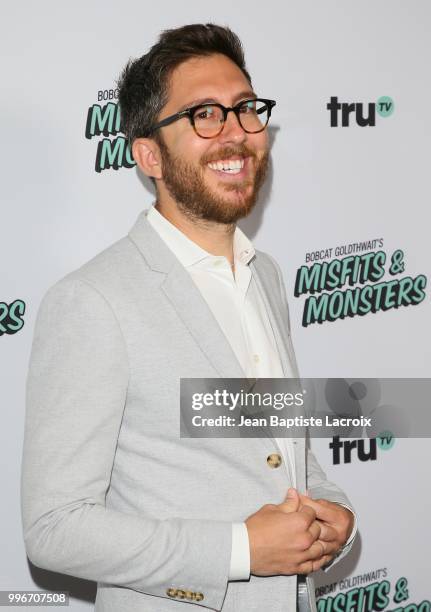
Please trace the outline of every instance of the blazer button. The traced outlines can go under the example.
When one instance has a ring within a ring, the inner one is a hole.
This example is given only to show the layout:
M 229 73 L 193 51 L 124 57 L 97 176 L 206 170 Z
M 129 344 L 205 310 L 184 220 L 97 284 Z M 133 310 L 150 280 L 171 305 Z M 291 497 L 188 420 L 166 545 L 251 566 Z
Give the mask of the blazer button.
M 195 595 L 195 601 L 201 601 L 205 598 L 204 597 L 203 593 L 199 592 L 196 592 Z
M 185 598 L 191 600 L 195 599 L 194 598 L 194 593 L 195 592 L 187 590 L 189 591 L 185 591 Z
M 270 468 L 277 468 L 281 465 L 282 461 L 282 457 L 277 453 L 272 453 L 274 454 L 270 454 L 267 458 L 267 462 Z
M 166 592 L 166 594 L 170 597 L 176 597 L 177 593 L 177 589 L 173 588 L 168 588 Z
M 176 595 L 178 598 L 183 599 L 186 597 L 186 592 L 184 590 L 180 589 L 178 589 Z

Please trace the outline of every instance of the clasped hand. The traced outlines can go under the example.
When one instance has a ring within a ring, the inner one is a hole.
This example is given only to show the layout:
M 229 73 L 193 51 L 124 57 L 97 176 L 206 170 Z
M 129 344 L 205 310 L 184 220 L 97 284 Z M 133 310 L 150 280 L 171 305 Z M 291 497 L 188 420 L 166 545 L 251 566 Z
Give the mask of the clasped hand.
M 289 488 L 287 496 L 287 501 L 279 505 L 283 508 L 286 508 L 286 512 L 299 511 L 303 508 L 309 508 L 315 511 L 315 522 L 320 528 L 320 532 L 314 543 L 321 547 L 321 554 L 320 558 L 312 559 L 312 571 L 319 569 L 331 561 L 347 541 L 352 531 L 354 522 L 354 517 L 351 511 L 337 503 L 322 499 L 318 499 L 314 500 L 307 495 L 300 494 L 293 488 Z M 295 503 L 298 504 L 296 510 L 290 510 Z M 289 504 L 292 499 L 294 504 Z
M 251 566 L 251 573 L 262 576 L 275 575 L 308 574 L 321 568 L 331 561 L 347 540 L 352 530 L 354 518 L 351 512 L 339 504 L 322 499 L 313 500 L 307 495 L 299 494 L 296 489 L 290 488 L 284 501 L 280 504 L 267 504 L 245 520 L 249 535 Z

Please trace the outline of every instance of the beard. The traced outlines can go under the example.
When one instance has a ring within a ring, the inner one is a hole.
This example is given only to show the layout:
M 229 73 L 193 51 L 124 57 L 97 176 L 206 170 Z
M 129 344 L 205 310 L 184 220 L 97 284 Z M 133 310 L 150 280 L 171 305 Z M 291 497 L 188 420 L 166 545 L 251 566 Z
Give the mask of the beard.
M 244 145 L 237 147 L 224 147 L 216 158 L 213 153 L 211 158 L 202 158 L 198 167 L 170 154 L 171 153 L 161 137 L 158 139 L 163 167 L 163 180 L 167 190 L 182 212 L 191 218 L 226 224 L 233 224 L 250 213 L 256 203 L 259 191 L 265 179 L 269 163 L 269 154 L 267 150 L 260 160 L 253 151 Z M 235 201 L 229 197 L 225 199 L 213 192 L 204 180 L 204 172 L 208 162 L 217 159 L 225 159 L 236 155 L 250 157 L 249 163 L 254 162 L 254 175 L 249 178 L 223 184 L 226 192 L 235 192 Z

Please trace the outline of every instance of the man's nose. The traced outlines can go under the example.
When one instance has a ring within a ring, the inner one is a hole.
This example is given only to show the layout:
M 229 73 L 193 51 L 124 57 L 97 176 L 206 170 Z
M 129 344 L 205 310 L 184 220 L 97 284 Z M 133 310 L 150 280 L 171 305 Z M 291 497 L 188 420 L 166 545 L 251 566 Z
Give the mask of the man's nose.
M 233 111 L 227 112 L 227 115 L 223 129 L 219 137 L 220 142 L 225 143 L 230 142 L 241 143 L 245 141 L 247 137 L 247 134 L 240 125 L 239 120 Z

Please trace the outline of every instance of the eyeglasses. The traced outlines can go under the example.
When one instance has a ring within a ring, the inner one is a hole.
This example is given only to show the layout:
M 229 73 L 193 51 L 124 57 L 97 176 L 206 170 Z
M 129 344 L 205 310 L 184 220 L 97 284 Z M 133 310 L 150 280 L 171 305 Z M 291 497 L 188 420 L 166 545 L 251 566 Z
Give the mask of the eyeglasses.
M 268 123 L 272 109 L 277 103 L 273 100 L 256 98 L 242 101 L 233 107 L 226 107 L 218 103 L 211 103 L 194 106 L 183 110 L 162 120 L 152 128 L 149 135 L 156 130 L 160 128 L 168 125 L 184 117 L 188 117 L 191 124 L 196 134 L 202 138 L 213 138 L 219 135 L 222 131 L 228 115 L 230 111 L 234 112 L 242 129 L 248 133 L 258 133 L 264 130 Z

